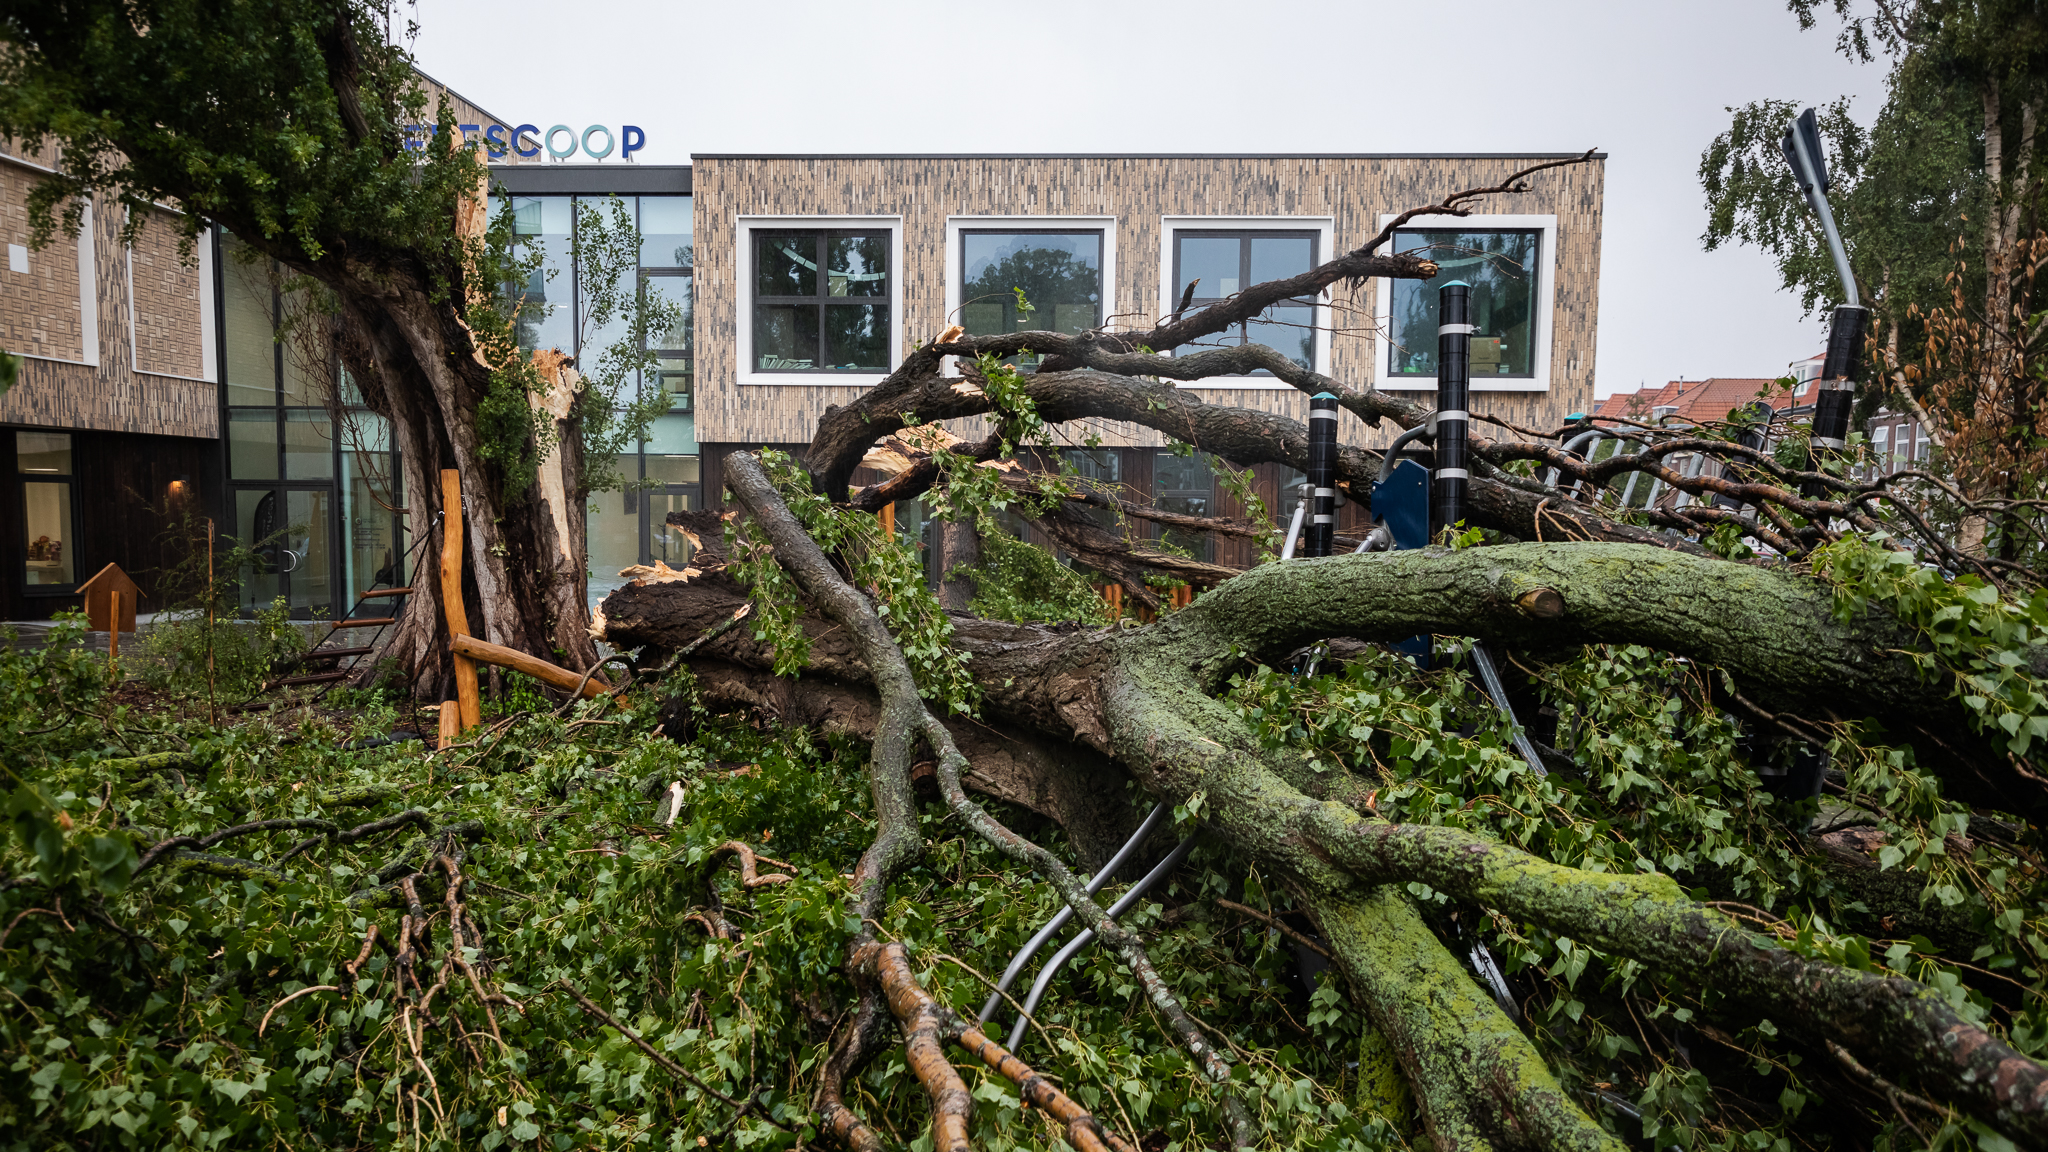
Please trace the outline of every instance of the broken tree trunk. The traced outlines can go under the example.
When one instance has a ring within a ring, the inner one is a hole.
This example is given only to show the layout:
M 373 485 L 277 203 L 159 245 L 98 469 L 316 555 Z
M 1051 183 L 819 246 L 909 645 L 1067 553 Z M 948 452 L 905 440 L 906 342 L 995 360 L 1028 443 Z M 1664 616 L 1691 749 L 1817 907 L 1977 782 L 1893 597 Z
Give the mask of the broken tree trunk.
M 971 624 L 954 641 L 972 654 L 987 716 L 1107 753 L 1162 800 L 1205 796 L 1209 827 L 1295 889 L 1312 909 L 1380 1030 L 1393 1044 L 1440 1148 L 1537 1139 L 1552 1147 L 1612 1147 L 1505 1020 L 1474 1029 L 1497 1011 L 1388 884 L 1415 881 L 1716 989 L 1804 1035 L 1826 1034 L 1868 1065 L 1910 1075 L 2014 1135 L 2048 1136 L 2048 1073 L 1911 981 L 1843 969 L 1788 952 L 1718 911 L 1688 900 L 1668 877 L 1577 872 L 1456 829 L 1390 825 L 1371 817 L 1362 796 L 1374 781 L 1344 772 L 1315 773 L 1289 754 L 1264 748 L 1215 694 L 1245 654 L 1269 658 L 1325 637 L 1384 639 L 1445 632 L 1534 648 L 1605 642 L 1643 644 L 1720 666 L 1752 697 L 1855 716 L 1881 713 L 1890 727 L 1923 737 L 1957 795 L 2034 815 L 2044 806 L 2043 788 L 1989 758 L 1974 758 L 1961 703 L 1928 690 L 1906 655 L 1914 639 L 1895 619 L 1877 613 L 1840 623 L 1826 585 L 1794 573 L 1633 546 L 1529 544 L 1459 551 L 1425 550 L 1266 566 L 1233 580 L 1151 629 L 1071 631 Z M 729 613 L 725 605 L 684 606 L 704 591 L 667 583 L 616 595 L 606 608 L 611 643 L 677 647 L 661 621 Z M 820 631 L 811 669 L 844 683 L 866 679 L 860 652 Z M 704 654 L 760 669 L 770 662 L 745 636 L 725 636 Z M 1394 957 L 1379 945 L 1397 938 L 1408 942 Z

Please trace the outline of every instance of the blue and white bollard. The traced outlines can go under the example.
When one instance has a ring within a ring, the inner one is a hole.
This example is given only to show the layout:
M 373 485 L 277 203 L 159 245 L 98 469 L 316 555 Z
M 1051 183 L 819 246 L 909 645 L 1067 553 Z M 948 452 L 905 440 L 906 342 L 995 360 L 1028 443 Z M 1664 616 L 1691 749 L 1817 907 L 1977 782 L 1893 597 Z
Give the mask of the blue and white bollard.
M 1440 289 L 1440 309 L 1436 427 L 1437 468 L 1434 473 L 1435 528 L 1453 528 L 1464 519 L 1468 479 L 1468 421 L 1470 320 L 1470 285 L 1454 280 Z
M 1338 417 L 1336 397 L 1328 392 L 1320 392 L 1311 399 L 1306 477 L 1310 498 L 1310 516 L 1304 543 L 1304 556 L 1309 557 L 1329 556 L 1332 550 L 1336 513 L 1335 469 L 1337 460 L 1336 434 Z

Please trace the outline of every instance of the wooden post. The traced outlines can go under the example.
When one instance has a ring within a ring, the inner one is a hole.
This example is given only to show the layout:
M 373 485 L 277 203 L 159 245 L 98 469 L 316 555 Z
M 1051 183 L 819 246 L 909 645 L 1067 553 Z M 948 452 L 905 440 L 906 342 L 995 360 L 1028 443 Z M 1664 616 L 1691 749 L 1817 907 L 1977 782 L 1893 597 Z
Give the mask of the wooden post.
M 445 468 L 442 472 L 444 539 L 439 563 L 444 615 L 451 637 L 470 636 L 463 594 L 464 526 L 459 471 Z M 474 660 L 454 652 L 452 656 L 458 698 L 460 731 L 477 726 L 481 721 L 479 688 Z
M 119 649 L 120 625 L 122 618 L 122 592 L 116 588 L 110 592 L 113 630 L 109 632 L 109 669 L 110 675 L 115 673 L 118 660 Z
M 880 511 L 879 516 L 884 539 L 893 541 L 895 533 L 895 522 L 894 503 L 884 505 Z
M 216 525 L 212 518 L 207 519 L 207 610 L 206 625 L 207 677 L 209 712 L 209 723 L 216 723 L 218 719 L 215 695 L 215 655 L 214 651 L 216 602 L 214 568 L 214 552 L 216 536 Z

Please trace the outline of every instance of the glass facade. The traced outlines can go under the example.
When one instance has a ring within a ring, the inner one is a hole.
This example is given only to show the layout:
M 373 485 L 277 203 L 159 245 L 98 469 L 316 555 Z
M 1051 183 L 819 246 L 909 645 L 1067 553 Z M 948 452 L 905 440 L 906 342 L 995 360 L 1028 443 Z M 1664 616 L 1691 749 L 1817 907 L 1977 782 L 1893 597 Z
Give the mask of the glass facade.
M 1229 298 L 1251 285 L 1288 278 L 1310 271 L 1318 264 L 1317 233 L 1268 230 L 1176 230 L 1174 234 L 1174 264 L 1175 304 L 1193 284 L 1192 310 Z M 1190 351 L 1257 343 L 1272 348 L 1304 368 L 1315 370 L 1315 300 L 1311 297 L 1275 304 L 1251 320 L 1195 342 Z
M 282 290 L 284 279 L 267 259 L 255 259 L 233 235 L 222 234 L 220 268 L 227 480 L 232 520 L 229 535 L 255 549 L 256 559 L 239 574 L 239 605 L 248 611 L 284 596 L 295 619 L 334 618 L 350 612 L 363 591 L 402 584 L 404 550 L 396 454 L 382 419 L 366 411 L 334 363 L 311 361 L 277 334 L 291 303 Z
M 1469 356 L 1471 378 L 1533 378 L 1535 370 L 1537 277 L 1541 232 L 1534 229 L 1473 230 L 1397 231 L 1393 240 L 1395 253 L 1417 253 L 1439 264 L 1439 277 L 1430 281 L 1398 280 L 1390 281 L 1391 375 L 1435 378 L 1437 371 L 1439 288 L 1455 279 L 1471 285 L 1470 309 L 1473 326 Z
M 641 233 L 637 290 L 679 304 L 682 316 L 671 328 L 650 335 L 648 349 L 659 365 L 633 382 L 643 395 L 658 391 L 668 398 L 666 414 L 657 417 L 639 448 L 614 460 L 627 488 L 593 495 L 586 509 L 589 602 L 593 605 L 625 582 L 617 574 L 628 566 L 661 562 L 680 568 L 690 557 L 688 541 L 665 524 L 668 512 L 702 507 L 699 449 L 694 431 L 694 369 L 693 198 L 686 195 L 618 196 L 510 196 L 519 241 L 537 247 L 543 262 L 523 293 L 518 325 L 523 349 L 554 348 L 590 364 L 620 337 L 617 322 L 600 331 L 590 324 L 572 250 L 574 214 L 585 205 L 596 208 L 608 224 L 621 209 Z

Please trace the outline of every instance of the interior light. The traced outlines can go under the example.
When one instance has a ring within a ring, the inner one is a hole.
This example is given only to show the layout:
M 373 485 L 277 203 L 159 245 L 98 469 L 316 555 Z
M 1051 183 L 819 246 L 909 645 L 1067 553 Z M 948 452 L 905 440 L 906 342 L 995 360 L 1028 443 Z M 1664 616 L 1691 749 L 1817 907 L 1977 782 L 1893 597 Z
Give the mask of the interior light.
M 52 467 L 28 467 L 23 471 L 42 473 L 58 473 L 59 469 Z

